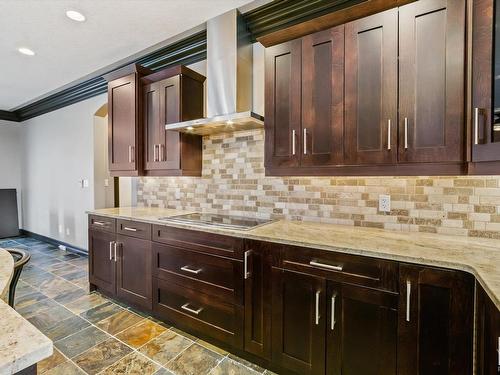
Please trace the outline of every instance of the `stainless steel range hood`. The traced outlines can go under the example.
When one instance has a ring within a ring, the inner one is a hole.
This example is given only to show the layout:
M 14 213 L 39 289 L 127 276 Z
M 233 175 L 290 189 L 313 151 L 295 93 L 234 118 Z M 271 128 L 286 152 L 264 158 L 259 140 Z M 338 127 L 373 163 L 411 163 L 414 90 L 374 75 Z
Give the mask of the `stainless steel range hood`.
M 262 115 L 253 112 L 252 93 L 252 85 L 253 51 L 250 36 L 243 19 L 239 11 L 235 9 L 207 21 L 207 119 L 205 118 L 166 125 L 166 129 L 194 134 L 205 135 L 259 128 L 264 126 L 264 119 Z

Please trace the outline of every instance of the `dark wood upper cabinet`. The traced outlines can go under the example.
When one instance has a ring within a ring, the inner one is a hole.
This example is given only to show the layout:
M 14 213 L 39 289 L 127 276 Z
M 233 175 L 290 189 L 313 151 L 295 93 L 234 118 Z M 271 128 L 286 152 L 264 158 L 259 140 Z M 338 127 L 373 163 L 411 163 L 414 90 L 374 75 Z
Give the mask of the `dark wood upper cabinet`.
M 473 5 L 472 38 L 472 130 L 471 138 L 472 146 L 472 162 L 481 162 L 500 161 L 500 34 L 500 30 L 497 25 L 500 20 L 500 4 L 498 0 L 474 0 Z M 499 173 L 500 169 L 498 162 L 490 172 Z
M 141 114 L 142 106 L 141 99 L 140 77 L 151 72 L 149 69 L 143 68 L 138 65 L 131 65 L 117 71 L 109 74 L 104 77 L 108 82 L 108 139 L 109 167 L 111 175 L 116 176 L 136 176 L 141 175 L 143 170 L 142 145 L 142 133 Z
M 266 168 L 298 167 L 300 160 L 300 147 L 298 143 L 300 139 L 301 121 L 301 40 L 296 40 L 266 49 L 265 56 L 265 162 Z
M 343 147 L 344 87 L 344 26 L 342 25 L 331 29 L 306 36 L 302 40 L 302 112 L 301 131 L 298 138 L 300 146 L 296 150 L 300 149 L 301 166 L 331 166 L 343 163 Z
M 154 73 L 143 78 L 144 87 L 142 92 L 144 105 L 143 116 L 145 145 L 144 154 L 146 175 L 160 176 L 181 175 L 200 176 L 202 159 L 202 136 L 165 130 L 165 124 L 191 120 L 203 117 L 203 84 L 205 77 L 183 66 L 177 66 Z
M 478 282 L 476 282 L 476 342 L 477 346 L 476 353 L 476 370 L 477 375 L 498 375 L 500 372 L 500 311 L 495 305 Z
M 466 375 L 472 373 L 472 344 L 474 305 L 473 299 L 474 291 L 473 277 L 462 272 L 409 265 L 400 265 L 399 333 L 398 344 L 398 373 L 408 375 Z
M 427 0 L 412 3 L 399 8 L 399 160 L 403 162 L 464 162 L 464 108 L 465 34 L 465 0 Z
M 398 53 L 397 36 L 398 14 L 397 9 L 393 9 L 346 24 L 345 31 L 345 134 L 346 160 L 347 164 L 380 164 L 397 162 L 397 93 Z

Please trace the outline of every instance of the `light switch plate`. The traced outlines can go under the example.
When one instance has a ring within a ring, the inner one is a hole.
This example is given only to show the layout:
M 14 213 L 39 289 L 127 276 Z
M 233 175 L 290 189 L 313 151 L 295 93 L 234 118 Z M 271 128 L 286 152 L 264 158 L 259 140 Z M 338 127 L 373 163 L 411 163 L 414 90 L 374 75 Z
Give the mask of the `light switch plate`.
M 379 195 L 379 211 L 382 212 L 390 212 L 391 210 L 391 199 L 390 195 Z

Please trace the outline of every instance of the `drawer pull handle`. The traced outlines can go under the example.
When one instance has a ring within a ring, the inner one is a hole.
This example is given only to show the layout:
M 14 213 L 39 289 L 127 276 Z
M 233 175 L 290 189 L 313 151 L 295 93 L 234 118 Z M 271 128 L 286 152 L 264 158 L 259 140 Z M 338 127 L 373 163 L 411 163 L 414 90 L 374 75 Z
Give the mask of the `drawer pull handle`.
M 251 274 L 248 270 L 248 259 L 251 254 L 251 250 L 249 250 L 244 253 L 244 279 L 248 279 L 251 275 Z
M 315 324 L 318 325 L 319 325 L 319 321 L 320 317 L 319 309 L 320 295 L 321 291 L 316 291 L 315 298 Z
M 112 261 L 113 259 L 113 248 L 115 245 L 115 241 L 111 241 L 109 244 L 109 260 Z
M 411 281 L 407 280 L 406 285 L 407 289 L 406 294 L 406 321 L 409 322 L 410 322 L 410 313 L 411 295 Z
M 101 226 L 105 226 L 106 224 L 106 223 L 98 221 L 93 221 L 93 224 L 96 225 Z
M 189 307 L 189 305 L 191 304 L 187 303 L 183 305 L 182 304 L 181 308 L 186 311 L 187 311 L 196 315 L 199 315 L 203 308 L 201 307 L 197 309 L 196 310 Z
M 186 265 L 186 266 L 181 267 L 180 269 L 183 271 L 188 272 L 194 274 L 198 274 L 202 271 L 201 267 L 200 269 L 193 270 L 195 269 L 188 268 L 190 267 Z
M 123 230 L 133 232 L 137 232 L 137 229 L 135 228 L 127 227 L 123 227 Z
M 336 322 L 335 317 L 335 304 L 337 295 L 335 294 L 333 294 L 331 298 L 331 330 L 333 331 L 335 327 Z
M 323 268 L 336 271 L 342 271 L 343 269 L 343 267 L 341 266 L 331 265 L 323 263 L 313 260 L 314 261 L 310 261 L 309 263 L 311 266 Z

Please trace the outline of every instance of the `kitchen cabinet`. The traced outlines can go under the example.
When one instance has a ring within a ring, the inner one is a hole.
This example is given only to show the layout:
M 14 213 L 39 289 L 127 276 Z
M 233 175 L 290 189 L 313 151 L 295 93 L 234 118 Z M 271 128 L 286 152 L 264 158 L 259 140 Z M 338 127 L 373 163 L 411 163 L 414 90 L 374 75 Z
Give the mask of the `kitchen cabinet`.
M 463 162 L 465 132 L 464 125 L 464 104 L 465 36 L 465 0 L 425 0 L 412 3 L 399 8 L 399 162 Z
M 474 289 L 473 278 L 469 275 L 456 271 L 409 265 L 400 265 L 399 333 L 398 344 L 398 373 L 410 375 L 464 375 L 472 373 L 472 342 L 474 307 L 473 299 Z
M 89 279 L 90 283 L 103 290 L 114 295 L 116 286 L 115 279 L 115 263 L 113 258 L 114 254 L 114 245 L 116 236 L 115 234 L 98 230 L 89 230 Z
M 131 65 L 104 76 L 108 83 L 108 140 L 109 168 L 111 176 L 140 176 L 143 172 L 141 110 L 142 112 L 140 77 L 151 72 L 150 70 L 137 65 Z
M 476 371 L 477 375 L 497 375 L 500 371 L 500 311 L 486 293 L 480 284 L 476 282 L 476 346 Z
M 144 104 L 143 116 L 144 132 L 144 149 L 145 175 L 161 176 L 180 175 L 201 176 L 202 152 L 202 137 L 197 135 L 165 130 L 165 125 L 182 121 L 197 119 L 203 117 L 203 84 L 205 77 L 183 66 L 178 66 L 171 68 L 165 69 L 142 78 L 142 100 Z
M 500 170 L 500 163 L 494 163 L 500 161 L 500 50 L 498 44 L 500 30 L 496 26 L 500 19 L 500 3 L 496 0 L 477 0 L 472 3 L 472 112 L 472 132 L 471 136 L 473 171 L 477 174 L 485 173 L 498 174 Z
M 346 164 L 392 164 L 397 162 L 397 95 L 398 53 L 397 36 L 398 14 L 397 9 L 393 9 L 346 24 L 345 29 L 345 132 Z

